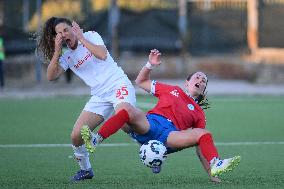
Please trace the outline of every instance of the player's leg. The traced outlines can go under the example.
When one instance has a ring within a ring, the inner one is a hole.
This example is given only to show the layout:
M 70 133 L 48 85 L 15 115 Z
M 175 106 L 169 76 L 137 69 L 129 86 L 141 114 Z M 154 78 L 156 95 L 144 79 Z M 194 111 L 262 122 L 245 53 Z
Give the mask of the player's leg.
M 82 111 L 75 124 L 73 130 L 71 134 L 72 145 L 74 153 L 75 158 L 77 161 L 80 167 L 80 171 L 77 172 L 72 178 L 73 181 L 77 181 L 86 179 L 90 179 L 94 176 L 91 166 L 89 158 L 89 154 L 83 141 L 81 136 L 80 131 L 83 126 L 83 125 L 87 125 L 92 129 L 93 129 L 100 124 L 103 120 L 102 116 L 99 115 L 91 112 L 83 111 Z
M 216 176 L 220 175 L 225 172 L 230 171 L 235 167 L 237 166 L 240 160 L 240 156 L 236 156 L 232 158 L 222 160 L 220 159 L 211 134 L 210 132 L 204 129 L 194 128 L 196 129 L 191 129 L 183 131 L 174 131 L 169 134 L 167 141 L 167 146 L 174 149 L 181 149 L 190 147 L 198 145 L 202 155 L 207 161 L 210 165 L 211 170 L 211 174 L 212 176 Z
M 148 131 L 148 127 L 146 116 L 144 112 L 134 106 L 136 106 L 136 100 L 134 87 L 130 84 L 124 84 L 122 85 L 118 85 L 116 88 L 116 92 L 114 96 L 114 93 L 112 97 L 110 100 L 113 104 L 115 111 L 115 115 L 113 116 L 105 122 L 103 126 L 99 129 L 98 134 L 99 134 L 105 139 L 107 138 L 118 131 L 119 129 L 123 128 L 127 128 L 125 124 L 129 124 L 129 128 L 131 128 L 131 130 L 135 130 L 135 132 L 141 133 L 145 133 Z M 123 81 L 123 83 L 128 83 L 128 81 Z M 126 131 L 126 129 L 123 130 Z M 145 125 L 147 126 L 142 126 Z
M 202 136 L 210 132 L 208 130 L 202 129 L 197 128 L 195 129 L 191 129 L 179 131 L 174 131 L 170 133 L 167 139 L 167 146 L 174 149 L 182 149 L 195 146 L 198 144 L 199 140 Z
M 113 116 L 105 122 L 103 126 L 100 128 L 98 132 L 104 139 L 108 137 L 116 132 L 127 124 L 128 124 L 128 128 L 129 128 L 136 133 L 141 134 L 145 134 L 149 129 L 149 124 L 147 120 L 146 115 L 144 112 L 137 108 L 127 102 L 122 102 L 117 105 L 115 109 L 115 115 Z
M 134 89 L 132 85 L 124 85 L 117 87 L 116 93 L 111 96 L 108 100 L 113 103 L 115 110 L 115 114 L 104 123 L 100 128 L 96 134 L 91 133 L 88 127 L 83 127 L 81 131 L 84 140 L 86 144 L 90 143 L 93 145 L 91 149 L 86 148 L 90 151 L 88 152 L 93 152 L 96 145 L 102 141 L 118 131 L 119 129 L 124 128 L 124 131 L 131 129 L 131 130 L 143 135 L 145 133 L 149 130 L 149 124 L 147 120 L 144 112 L 137 108 L 135 106 L 136 101 Z M 129 126 L 125 127 L 127 123 Z
M 84 142 L 82 139 L 80 131 L 83 126 L 87 124 L 90 129 L 90 130 L 94 130 L 97 126 L 103 122 L 104 120 L 103 116 L 100 115 L 92 112 L 90 112 L 83 110 L 79 116 L 73 128 L 71 135 L 72 144 L 75 146 L 79 146 L 85 143 Z
M 120 129 L 124 127 L 125 130 L 125 125 L 128 124 L 127 126 L 128 130 L 130 130 L 138 134 L 144 135 L 142 134 L 146 134 L 150 127 L 145 114 L 144 112 L 138 109 L 127 103 L 120 103 L 119 105 L 122 109 L 117 110 L 117 113 L 107 120 L 100 128 L 96 134 L 92 133 L 88 127 L 84 126 L 81 130 L 82 137 L 84 140 L 88 151 L 93 153 L 97 145 L 98 144 L 110 136 L 115 133 Z
M 206 133 L 199 138 L 198 145 L 199 148 L 203 157 L 207 160 L 210 165 L 210 172 L 212 177 L 215 177 L 220 175 L 226 172 L 233 170 L 239 163 L 241 158 L 239 157 L 241 156 L 236 156 L 231 158 L 225 159 L 220 159 L 216 148 L 212 137 L 211 133 Z
M 109 116 L 113 110 L 113 109 L 110 103 L 106 103 L 102 101 L 104 100 L 98 97 L 94 96 L 92 96 L 88 103 L 85 105 L 84 109 L 81 113 L 76 122 L 73 128 L 73 130 L 71 136 L 73 147 L 75 157 L 81 169 L 73 178 L 73 180 L 83 180 L 89 178 L 91 178 L 93 175 L 91 168 L 91 165 L 89 159 L 89 154 L 86 148 L 87 148 L 88 145 L 83 143 L 85 142 L 82 139 L 81 133 L 81 129 L 84 125 L 88 125 L 88 127 L 92 130 L 96 128 L 99 124 L 103 122 L 105 117 Z M 87 171 L 91 171 L 90 173 Z

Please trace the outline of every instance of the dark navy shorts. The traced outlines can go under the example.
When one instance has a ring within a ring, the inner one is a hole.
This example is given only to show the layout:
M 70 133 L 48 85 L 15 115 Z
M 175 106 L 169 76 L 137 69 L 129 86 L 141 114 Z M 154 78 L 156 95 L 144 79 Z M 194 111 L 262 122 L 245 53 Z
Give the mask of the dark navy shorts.
M 174 131 L 178 131 L 178 130 L 170 120 L 160 115 L 154 114 L 149 114 L 146 116 L 150 125 L 150 129 L 147 133 L 143 135 L 139 135 L 133 132 L 130 133 L 131 137 L 141 144 L 143 144 L 149 141 L 150 140 L 157 140 L 163 143 L 167 148 L 167 152 L 168 154 L 171 153 L 178 151 L 179 150 L 172 149 L 166 146 L 166 142 L 170 132 Z

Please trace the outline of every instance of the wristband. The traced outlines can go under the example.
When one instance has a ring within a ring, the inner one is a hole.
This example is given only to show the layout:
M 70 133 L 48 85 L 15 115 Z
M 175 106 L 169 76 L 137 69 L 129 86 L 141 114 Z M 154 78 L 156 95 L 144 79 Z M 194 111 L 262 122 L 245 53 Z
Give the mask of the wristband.
M 157 66 L 152 64 L 148 61 L 145 66 L 147 68 L 151 70 Z

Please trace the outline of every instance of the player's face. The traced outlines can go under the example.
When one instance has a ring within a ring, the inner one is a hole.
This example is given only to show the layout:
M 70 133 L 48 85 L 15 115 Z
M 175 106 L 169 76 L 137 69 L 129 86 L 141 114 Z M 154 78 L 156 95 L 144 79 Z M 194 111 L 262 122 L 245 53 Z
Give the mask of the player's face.
M 202 72 L 195 72 L 197 73 L 193 74 L 189 81 L 186 81 L 186 87 L 189 93 L 194 97 L 196 97 L 200 95 L 201 94 L 203 94 L 207 84 L 207 76 Z
M 63 42 L 66 43 L 69 48 L 74 49 L 76 48 L 77 44 L 77 40 L 72 30 L 71 26 L 70 26 L 66 23 L 62 22 L 64 23 L 60 23 L 55 26 L 55 29 L 56 33 L 61 35 L 62 37 Z

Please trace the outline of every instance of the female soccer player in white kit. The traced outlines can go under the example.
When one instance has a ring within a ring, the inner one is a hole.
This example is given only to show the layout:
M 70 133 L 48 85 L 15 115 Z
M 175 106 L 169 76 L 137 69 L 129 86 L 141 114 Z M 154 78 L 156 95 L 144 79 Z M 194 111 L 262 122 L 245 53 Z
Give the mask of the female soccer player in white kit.
M 110 116 L 113 110 L 116 112 L 129 106 L 135 106 L 136 101 L 134 88 L 122 69 L 116 64 L 106 48 L 100 35 L 92 30 L 84 33 L 76 22 L 72 22 L 68 19 L 64 18 L 51 17 L 46 22 L 43 28 L 42 32 L 39 36 L 37 49 L 42 52 L 46 60 L 50 62 L 47 69 L 47 79 L 51 81 L 56 79 L 69 68 L 91 88 L 91 97 L 80 114 L 74 126 L 71 136 L 74 154 L 81 169 L 71 179 L 77 181 L 86 179 L 90 179 L 94 176 L 89 159 L 89 155 L 81 136 L 80 131 L 83 125 L 88 125 L 91 130 L 95 129 L 97 126 Z M 68 49 L 62 53 L 62 43 L 66 43 Z

